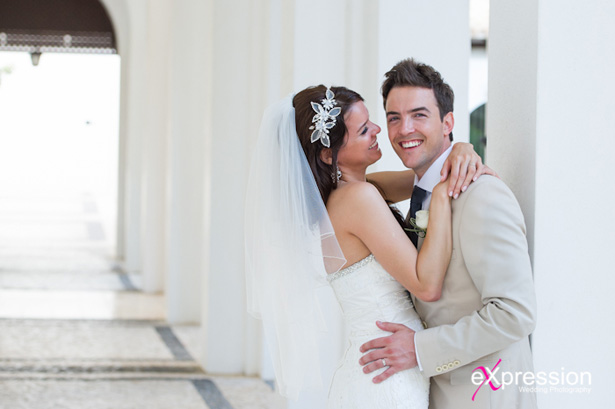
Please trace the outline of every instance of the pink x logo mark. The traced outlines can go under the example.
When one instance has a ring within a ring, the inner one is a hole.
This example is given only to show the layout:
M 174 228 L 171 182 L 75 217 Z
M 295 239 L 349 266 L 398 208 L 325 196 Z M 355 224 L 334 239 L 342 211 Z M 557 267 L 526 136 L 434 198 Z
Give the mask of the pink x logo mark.
M 493 391 L 500 389 L 502 385 L 501 385 L 496 388 L 491 381 L 491 376 L 494 375 L 494 371 L 501 361 L 501 359 L 499 359 L 495 366 L 490 370 L 482 366 L 475 368 L 472 372 L 477 371 L 475 370 L 480 369 L 483 373 L 485 377 L 485 378 L 481 384 L 479 385 L 472 398 L 473 402 L 477 393 L 483 385 L 484 383 L 488 381 L 490 386 Z

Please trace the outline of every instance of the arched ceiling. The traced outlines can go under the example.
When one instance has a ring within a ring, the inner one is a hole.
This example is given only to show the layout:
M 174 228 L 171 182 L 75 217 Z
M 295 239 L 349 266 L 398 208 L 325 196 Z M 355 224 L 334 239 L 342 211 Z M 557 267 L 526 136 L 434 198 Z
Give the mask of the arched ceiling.
M 108 54 L 117 53 L 116 41 L 113 26 L 108 14 L 103 5 L 97 0 L 0 0 L 0 50 L 12 51 L 45 52 L 101 53 Z

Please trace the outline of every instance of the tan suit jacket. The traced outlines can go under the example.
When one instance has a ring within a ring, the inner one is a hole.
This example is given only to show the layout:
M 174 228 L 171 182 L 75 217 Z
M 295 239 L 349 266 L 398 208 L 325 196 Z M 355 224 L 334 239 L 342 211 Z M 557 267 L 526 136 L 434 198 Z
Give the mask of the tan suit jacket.
M 416 348 L 424 374 L 431 377 L 430 409 L 536 408 L 536 399 L 533 393 L 521 392 L 518 386 L 509 385 L 494 391 L 487 382 L 477 391 L 478 385 L 472 384 L 472 373 L 479 365 L 492 370 L 500 358 L 499 371 L 495 378 L 499 381 L 503 372 L 534 371 L 528 337 L 535 327 L 536 313 L 536 302 L 523 216 L 517 201 L 510 189 L 499 179 L 489 176 L 482 176 L 452 203 L 452 221 L 453 245 L 452 258 L 444 281 L 441 298 L 434 302 L 423 302 L 413 297 L 417 311 L 428 329 L 416 333 Z

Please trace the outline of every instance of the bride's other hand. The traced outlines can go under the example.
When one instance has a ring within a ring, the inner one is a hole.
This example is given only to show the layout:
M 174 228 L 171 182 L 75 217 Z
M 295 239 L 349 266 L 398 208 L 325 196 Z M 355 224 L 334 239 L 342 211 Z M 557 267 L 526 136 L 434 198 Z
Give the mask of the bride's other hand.
M 471 182 L 476 180 L 480 175 L 487 174 L 498 177 L 495 171 L 483 164 L 480 156 L 475 152 L 472 144 L 460 142 L 455 144 L 449 156 L 444 163 L 441 173 L 441 181 L 445 181 L 449 177 L 448 190 L 448 195 L 456 199 L 460 193 L 465 192 Z

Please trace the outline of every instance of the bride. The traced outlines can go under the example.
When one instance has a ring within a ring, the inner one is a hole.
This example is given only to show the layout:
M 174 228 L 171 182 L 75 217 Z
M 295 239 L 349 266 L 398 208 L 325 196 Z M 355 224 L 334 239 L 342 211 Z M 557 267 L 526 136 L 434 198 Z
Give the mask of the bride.
M 372 375 L 362 373 L 359 346 L 366 341 L 386 334 L 376 326 L 376 321 L 400 322 L 416 331 L 422 330 L 421 321 L 413 307 L 408 290 L 424 301 L 438 300 L 451 252 L 451 210 L 448 186 L 457 185 L 457 192 L 474 177 L 493 171 L 479 164 L 476 174 L 466 164 L 481 162 L 468 144 L 456 144 L 444 167 L 447 174 L 451 168 L 460 168 L 459 180 L 443 181 L 433 190 L 429 218 L 429 226 L 419 255 L 407 235 L 401 215 L 386 204 L 409 199 L 414 179 L 412 171 L 375 173 L 366 176 L 366 168 L 382 157 L 376 137 L 381 128 L 370 120 L 361 95 L 344 87 L 328 87 L 321 86 L 308 88 L 275 104 L 266 111 L 253 157 L 246 199 L 246 273 L 249 311 L 263 320 L 266 340 L 273 358 L 278 390 L 287 397 L 297 398 L 299 392 L 320 384 L 318 344 L 322 326 L 322 313 L 318 303 L 317 288 L 328 283 L 333 289 L 343 312 L 349 335 L 348 348 L 330 386 L 328 408 L 428 408 L 429 380 L 416 368 L 401 372 L 378 384 L 372 383 Z M 391 363 L 381 360 L 381 373 Z

